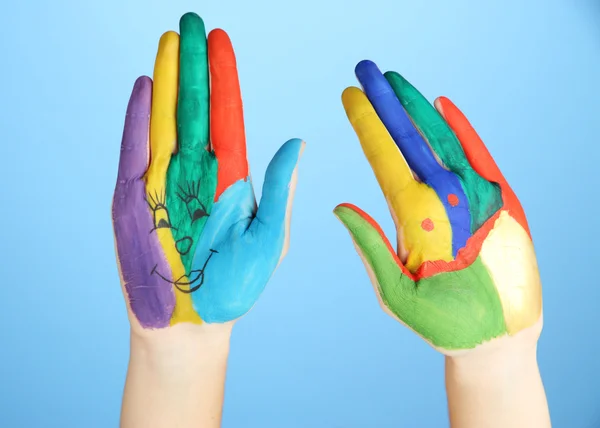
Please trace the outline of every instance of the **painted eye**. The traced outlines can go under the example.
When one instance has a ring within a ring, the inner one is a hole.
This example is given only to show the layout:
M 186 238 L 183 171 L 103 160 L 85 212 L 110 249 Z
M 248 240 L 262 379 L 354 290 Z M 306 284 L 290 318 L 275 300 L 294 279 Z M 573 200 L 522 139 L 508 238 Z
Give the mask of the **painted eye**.
M 205 217 L 209 216 L 204 205 L 198 197 L 200 190 L 200 182 L 190 182 L 183 185 L 187 188 L 185 188 L 179 185 L 179 191 L 177 195 L 181 201 L 185 204 L 187 210 L 192 224 L 196 221 Z
M 172 226 L 169 217 L 168 212 L 165 206 L 161 204 L 157 204 L 153 209 L 154 225 L 154 230 L 159 229 L 166 228 L 170 229 Z
M 209 215 L 206 211 L 205 207 L 196 196 L 191 196 L 184 200 L 189 215 L 192 223 L 200 219 Z
M 192 219 L 192 223 L 196 222 L 195 221 L 207 216 L 208 216 L 208 213 L 202 208 L 198 208 L 193 212 Z

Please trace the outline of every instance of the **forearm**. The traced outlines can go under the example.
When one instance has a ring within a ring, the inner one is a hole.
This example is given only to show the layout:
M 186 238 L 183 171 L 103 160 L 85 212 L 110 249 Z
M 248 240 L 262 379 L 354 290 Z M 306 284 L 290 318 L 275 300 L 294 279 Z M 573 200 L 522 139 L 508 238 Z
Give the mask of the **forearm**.
M 536 346 L 533 344 L 526 347 L 510 347 L 506 349 L 495 350 L 487 355 L 469 355 L 454 357 L 446 357 L 446 385 L 451 425 L 454 428 L 521 428 L 546 428 L 551 426 L 546 398 L 536 358 Z
M 211 428 L 220 426 L 224 392 L 224 387 L 230 334 L 230 330 L 223 334 L 213 335 L 193 343 L 188 342 L 184 348 L 168 342 L 156 344 L 132 335 L 130 358 L 122 406 L 121 421 L 121 428 Z

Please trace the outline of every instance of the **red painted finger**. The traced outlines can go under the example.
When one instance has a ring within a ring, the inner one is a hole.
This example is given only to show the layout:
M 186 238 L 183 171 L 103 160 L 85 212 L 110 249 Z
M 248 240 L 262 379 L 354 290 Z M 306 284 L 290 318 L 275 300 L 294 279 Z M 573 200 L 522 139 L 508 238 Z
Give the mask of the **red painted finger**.
M 451 100 L 445 97 L 439 97 L 435 102 L 435 107 L 446 121 L 458 138 L 469 162 L 475 171 L 484 178 L 489 181 L 498 183 L 502 189 L 502 193 L 504 206 L 529 234 L 530 232 L 524 211 L 516 195 L 510 187 L 486 146 L 466 117 Z
M 211 86 L 210 111 L 210 121 L 211 143 L 218 161 L 218 180 L 215 201 L 231 185 L 238 180 L 248 178 L 248 164 L 246 156 L 246 146 L 241 93 L 238 77 L 235 54 L 230 40 L 226 32 L 220 29 L 215 29 L 208 35 L 208 51 Z

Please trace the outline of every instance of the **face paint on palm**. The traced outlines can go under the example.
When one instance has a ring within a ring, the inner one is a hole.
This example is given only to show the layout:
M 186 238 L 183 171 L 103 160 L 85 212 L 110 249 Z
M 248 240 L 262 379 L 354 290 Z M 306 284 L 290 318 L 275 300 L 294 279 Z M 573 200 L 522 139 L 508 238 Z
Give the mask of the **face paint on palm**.
M 253 306 L 285 252 L 286 237 L 289 233 L 290 199 L 293 193 L 292 180 L 304 143 L 296 139 L 288 141 L 274 157 L 267 171 L 261 204 L 257 207 L 247 164 L 242 105 L 233 49 L 226 32 L 214 29 L 206 39 L 203 20 L 190 12 L 183 16 L 180 23 L 181 35 L 170 31 L 161 37 L 154 72 L 154 92 L 151 97 L 152 83 L 148 78 L 141 79 L 145 93 L 134 88 L 126 122 L 113 214 L 118 257 L 125 290 L 133 313 L 143 328 L 161 328 L 179 323 L 226 322 L 242 316 Z M 135 171 L 126 165 L 135 162 Z M 132 122 L 136 132 L 130 132 Z

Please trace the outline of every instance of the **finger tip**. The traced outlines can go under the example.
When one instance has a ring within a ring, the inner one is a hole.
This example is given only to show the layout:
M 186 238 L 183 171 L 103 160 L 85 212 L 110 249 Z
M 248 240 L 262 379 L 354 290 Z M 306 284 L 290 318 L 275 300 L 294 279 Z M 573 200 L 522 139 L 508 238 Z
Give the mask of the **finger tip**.
M 333 214 L 342 225 L 349 231 L 351 231 L 351 226 L 355 224 L 358 220 L 359 222 L 361 217 L 357 211 L 355 206 L 349 203 L 342 203 L 333 208 Z
M 210 59 L 209 61 L 211 68 L 220 67 L 220 68 L 233 66 L 235 68 L 237 67 L 235 54 L 231 40 L 228 34 L 222 29 L 218 28 L 212 30 L 208 35 L 207 39 L 208 49 Z
M 174 48 L 178 49 L 179 41 L 179 34 L 176 32 L 171 30 L 162 34 L 159 40 L 159 50 L 169 49 L 170 48 Z
M 355 67 L 355 73 L 357 76 L 365 74 L 371 72 L 375 71 L 379 71 L 378 66 L 371 60 L 366 59 L 359 61 L 357 65 Z
M 340 215 L 346 214 L 350 212 L 355 211 L 354 208 L 356 208 L 353 204 L 347 203 L 339 203 L 333 210 L 334 215 L 336 215 L 336 217 L 340 218 Z
M 440 114 L 440 115 L 444 116 L 444 106 L 446 98 L 444 96 L 440 96 L 434 100 L 434 106 L 436 109 Z
M 147 90 L 152 84 L 152 80 L 149 76 L 143 75 L 141 76 L 140 76 L 136 79 L 134 84 L 134 88 L 141 90 Z
M 356 65 L 355 74 L 365 92 L 369 97 L 371 93 L 377 94 L 390 92 L 391 89 L 390 85 L 377 65 L 373 61 L 367 60 L 363 60 Z
M 450 99 L 444 96 L 440 96 L 434 101 L 434 105 L 436 109 L 445 120 L 449 115 L 452 116 L 452 109 L 456 109 L 455 105 L 454 105 Z
M 410 86 L 409 82 L 399 73 L 395 71 L 386 71 L 384 76 L 390 87 L 394 88 L 395 91 L 407 89 L 407 86 Z
M 361 89 L 354 86 L 350 86 L 346 88 L 345 88 L 342 93 L 342 101 L 344 101 L 346 99 L 352 98 L 358 92 L 362 92 Z
M 343 210 L 343 204 L 338 204 L 332 211 L 335 216 L 336 214 L 336 218 L 337 217 L 340 210 Z
M 336 219 L 344 224 L 342 219 L 339 215 L 343 215 L 343 210 L 345 209 L 341 206 L 343 205 L 341 204 L 337 206 L 332 210 L 333 215 L 337 218 Z
M 359 88 L 351 87 L 346 89 L 342 95 L 342 103 L 347 117 L 354 128 L 359 121 L 373 114 L 374 112 L 373 108 L 366 94 Z
M 134 83 L 128 107 L 128 113 L 146 114 L 150 107 L 152 95 L 152 81 L 149 77 L 144 75 L 137 78 Z
M 299 138 L 293 138 L 289 140 L 288 140 L 284 146 L 289 147 L 285 149 L 288 150 L 294 153 L 296 153 L 296 163 L 298 163 L 303 154 L 306 145 L 305 141 Z
M 192 27 L 197 26 L 204 28 L 204 22 L 202 18 L 198 14 L 194 12 L 188 12 L 181 16 L 179 24 L 182 29 L 187 27 L 188 28 Z
M 298 138 L 294 138 L 285 142 L 274 155 L 267 169 L 267 175 L 276 176 L 285 181 L 288 182 L 296 169 L 304 147 L 304 141 Z
M 392 71 L 387 71 L 384 73 L 384 77 L 388 83 L 388 84 L 393 85 L 396 87 L 402 87 L 404 80 L 400 75 L 399 73 Z
M 352 86 L 345 89 L 342 93 L 342 103 L 345 109 L 348 116 L 350 117 L 352 112 L 351 107 L 356 105 L 364 99 L 365 95 L 361 89 L 353 86 Z
M 287 141 L 284 145 L 287 151 L 288 150 L 293 150 L 298 151 L 298 152 L 302 150 L 305 144 L 304 140 L 303 140 L 299 138 L 292 138 Z
M 230 39 L 228 33 L 224 30 L 220 28 L 215 28 L 209 32 L 208 37 L 209 40 L 220 41 L 229 41 Z
M 198 20 L 202 20 L 202 19 L 197 13 L 190 11 L 183 14 L 180 19 L 180 23 L 183 22 L 194 21 Z

